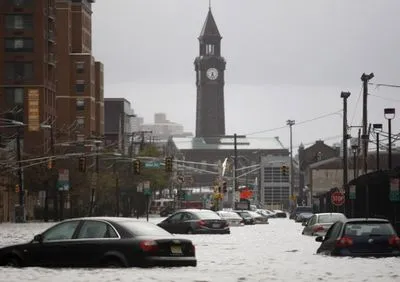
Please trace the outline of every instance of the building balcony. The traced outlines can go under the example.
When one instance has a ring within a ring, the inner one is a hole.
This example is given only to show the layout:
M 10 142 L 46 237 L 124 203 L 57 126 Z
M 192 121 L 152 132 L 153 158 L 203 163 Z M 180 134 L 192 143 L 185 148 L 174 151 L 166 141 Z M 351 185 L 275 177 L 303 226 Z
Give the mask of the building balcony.
M 47 33 L 47 40 L 52 43 L 55 43 L 56 38 L 55 37 L 55 32 L 51 30 L 50 29 Z
M 47 56 L 45 54 L 45 58 L 47 62 L 47 63 L 53 66 L 57 65 L 56 64 L 56 57 L 54 53 L 48 53 Z
M 49 19 L 53 21 L 54 21 L 56 16 L 55 11 L 56 10 L 52 7 L 48 7 L 48 9 L 47 14 Z

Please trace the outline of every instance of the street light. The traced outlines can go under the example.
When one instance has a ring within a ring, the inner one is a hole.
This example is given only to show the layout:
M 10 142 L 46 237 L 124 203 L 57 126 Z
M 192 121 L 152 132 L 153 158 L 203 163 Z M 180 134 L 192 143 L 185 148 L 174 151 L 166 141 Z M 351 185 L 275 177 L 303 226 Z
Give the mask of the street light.
M 395 118 L 395 108 L 386 108 L 384 109 L 384 113 L 385 119 L 389 120 L 388 121 L 388 137 L 389 141 L 388 148 L 388 168 L 389 170 L 392 169 L 392 149 L 391 130 L 391 120 Z
M 293 162 L 293 151 L 292 132 L 292 126 L 295 125 L 295 120 L 287 120 L 287 125 L 289 125 L 290 129 L 290 196 L 293 201 L 294 190 L 293 192 L 294 186 L 294 181 Z M 293 204 L 291 200 L 291 202 L 294 206 L 295 204 L 294 202 Z
M 382 133 L 383 125 L 381 124 L 373 124 L 373 129 L 376 134 L 376 169 L 379 170 L 380 168 L 380 160 L 379 143 L 379 135 L 381 131 Z
M 348 161 L 347 150 L 348 138 L 348 134 L 347 129 L 348 131 L 347 116 L 347 101 L 348 97 L 350 97 L 351 93 L 349 92 L 341 92 L 341 98 L 343 98 L 343 149 L 343 187 L 346 191 L 348 180 Z

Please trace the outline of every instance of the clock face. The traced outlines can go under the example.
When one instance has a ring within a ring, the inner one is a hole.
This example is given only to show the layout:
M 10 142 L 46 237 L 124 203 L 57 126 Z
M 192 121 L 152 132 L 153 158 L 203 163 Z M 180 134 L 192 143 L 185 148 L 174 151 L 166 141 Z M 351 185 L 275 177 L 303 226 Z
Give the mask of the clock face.
M 209 68 L 206 73 L 207 77 L 211 80 L 216 80 L 218 77 L 218 70 L 215 68 Z

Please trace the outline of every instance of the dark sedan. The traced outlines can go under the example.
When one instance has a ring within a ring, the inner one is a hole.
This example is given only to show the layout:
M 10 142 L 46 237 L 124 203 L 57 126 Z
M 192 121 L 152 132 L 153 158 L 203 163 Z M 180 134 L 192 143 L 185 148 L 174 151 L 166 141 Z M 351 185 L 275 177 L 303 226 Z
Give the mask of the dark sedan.
M 243 220 L 245 225 L 253 225 L 255 224 L 255 220 L 248 211 L 242 210 L 233 211 L 236 213 L 240 216 L 241 216 Z
M 230 234 L 230 230 L 228 222 L 220 217 L 218 214 L 210 210 L 196 209 L 184 209 L 178 211 L 167 218 L 157 225 L 172 233 L 189 234 Z
M 195 248 L 191 240 L 178 238 L 152 223 L 140 221 L 129 218 L 99 218 L 93 217 L 91 218 L 80 218 L 66 220 L 51 227 L 42 233 L 35 236 L 31 242 L 7 247 L 0 249 L 0 265 L 21 267 L 28 266 L 51 267 L 125 267 L 140 266 L 144 267 L 157 266 L 196 266 Z
M 389 221 L 381 219 L 350 219 L 344 222 L 338 221 L 333 224 L 327 232 L 325 237 L 320 236 L 316 238 L 316 241 L 321 242 L 321 244 L 316 253 L 335 256 L 369 257 L 379 257 L 400 256 L 400 239 Z

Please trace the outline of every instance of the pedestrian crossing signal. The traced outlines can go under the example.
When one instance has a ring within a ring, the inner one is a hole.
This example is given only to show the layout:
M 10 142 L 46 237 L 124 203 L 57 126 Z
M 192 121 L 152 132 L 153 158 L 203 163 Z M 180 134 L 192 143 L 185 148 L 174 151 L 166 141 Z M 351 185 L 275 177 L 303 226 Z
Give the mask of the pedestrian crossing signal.
M 54 163 L 53 159 L 50 158 L 48 161 L 48 164 L 47 165 L 48 169 L 52 169 L 54 167 Z
M 15 192 L 18 193 L 20 192 L 20 188 L 19 184 L 16 184 L 15 187 Z
M 139 160 L 135 160 L 133 163 L 133 172 L 135 175 L 139 175 L 140 174 L 141 166 L 141 161 Z
M 289 174 L 289 167 L 284 165 L 285 166 L 281 166 L 281 172 L 283 176 L 288 176 Z

